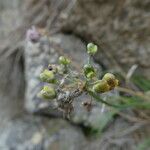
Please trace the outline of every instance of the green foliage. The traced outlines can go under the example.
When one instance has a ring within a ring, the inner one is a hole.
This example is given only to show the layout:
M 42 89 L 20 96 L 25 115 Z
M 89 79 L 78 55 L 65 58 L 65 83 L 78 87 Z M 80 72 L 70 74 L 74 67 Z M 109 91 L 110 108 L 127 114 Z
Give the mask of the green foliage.
M 138 145 L 137 150 L 149 150 L 150 146 L 150 138 L 145 139 L 142 143 L 141 143 Z
M 124 97 L 126 96 L 120 96 L 119 99 L 119 101 L 123 103 L 122 106 L 133 108 L 148 109 L 150 109 L 150 101 L 146 101 L 136 96 Z
M 134 75 L 132 78 L 133 83 L 138 86 L 141 90 L 146 91 L 150 90 L 150 80 L 145 78 L 146 77 L 144 77 L 140 75 Z

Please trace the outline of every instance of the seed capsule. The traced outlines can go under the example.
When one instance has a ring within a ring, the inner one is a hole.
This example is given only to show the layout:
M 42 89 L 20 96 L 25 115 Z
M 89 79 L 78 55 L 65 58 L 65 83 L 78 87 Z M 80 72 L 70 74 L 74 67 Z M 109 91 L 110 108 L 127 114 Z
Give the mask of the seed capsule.
M 103 78 L 104 79 L 107 81 L 116 79 L 115 78 L 115 76 L 111 73 L 106 73 Z
M 94 43 L 89 43 L 87 46 L 87 53 L 93 55 L 96 53 L 98 48 L 97 45 L 93 44 Z
M 70 60 L 69 59 L 64 57 L 65 56 L 60 56 L 59 59 L 59 63 L 63 65 L 67 65 L 70 64 Z
M 115 82 L 115 86 L 118 86 L 119 84 L 119 80 L 116 79 Z
M 87 78 L 91 78 L 90 79 L 94 77 L 95 77 L 95 73 L 94 72 L 90 72 L 87 74 Z
M 85 66 L 84 64 L 83 70 L 84 68 L 84 73 L 86 77 L 91 79 L 92 78 L 96 76 L 96 72 L 93 66 L 92 66 L 88 64 L 86 64 Z
M 107 81 L 107 82 L 110 87 L 110 89 L 112 89 L 117 86 L 118 86 L 118 82 L 119 82 L 115 77 L 114 75 L 110 73 L 106 73 L 103 78 L 103 79 Z
M 93 87 L 93 91 L 99 93 L 103 93 L 109 91 L 110 88 L 107 82 L 105 81 L 107 80 L 98 80 L 97 82 Z
M 43 88 L 38 95 L 40 97 L 46 99 L 52 99 L 56 98 L 56 92 L 54 88 L 48 86 L 44 86 Z
M 44 82 L 51 83 L 55 83 L 56 79 L 55 81 L 55 77 L 53 71 L 50 71 L 46 69 L 40 74 L 40 79 Z

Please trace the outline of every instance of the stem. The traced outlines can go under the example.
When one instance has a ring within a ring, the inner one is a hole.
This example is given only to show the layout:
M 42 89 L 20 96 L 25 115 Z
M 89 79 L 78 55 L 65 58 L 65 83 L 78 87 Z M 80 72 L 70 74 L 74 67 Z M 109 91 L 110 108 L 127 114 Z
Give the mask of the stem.
M 88 59 L 88 64 L 91 64 L 91 56 L 89 54 Z
M 121 92 L 123 92 L 136 96 L 140 97 L 148 101 L 149 101 L 149 98 L 148 97 L 143 94 L 145 93 L 139 92 L 133 91 L 133 90 L 121 87 L 116 87 L 117 90 Z
M 100 102 L 112 107 L 122 109 L 134 107 L 140 107 L 138 108 L 142 107 L 142 106 L 141 102 L 140 104 L 133 104 L 135 105 L 127 104 L 121 104 L 123 105 L 119 104 L 113 104 L 106 101 L 100 98 L 100 96 L 95 93 L 91 90 L 87 90 L 87 91 L 89 94 L 90 95 Z
M 101 112 L 102 114 L 104 112 L 106 104 L 105 106 L 104 102 L 102 105 Z M 104 97 L 104 101 L 106 101 L 106 97 Z
M 87 91 L 89 94 L 90 95 L 99 101 L 109 106 L 117 108 L 121 108 L 120 107 L 119 105 L 115 105 L 107 102 L 102 99 L 96 94 L 92 91 L 90 90 Z

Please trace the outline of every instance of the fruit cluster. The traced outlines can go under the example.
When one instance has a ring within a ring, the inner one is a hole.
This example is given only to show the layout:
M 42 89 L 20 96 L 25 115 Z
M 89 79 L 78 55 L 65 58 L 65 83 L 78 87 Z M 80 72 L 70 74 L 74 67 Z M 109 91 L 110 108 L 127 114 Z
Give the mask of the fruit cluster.
M 39 93 L 38 96 L 45 99 L 52 99 L 56 98 L 57 99 L 61 91 L 66 92 L 64 91 L 69 89 L 65 88 L 73 85 L 75 89 L 79 89 L 78 85 L 82 85 L 82 92 L 88 93 L 89 90 L 97 94 L 103 93 L 112 90 L 117 86 L 119 81 L 116 78 L 112 73 L 106 73 L 100 81 L 96 68 L 92 65 L 90 60 L 93 55 L 98 51 L 98 46 L 92 43 L 89 43 L 87 46 L 87 52 L 89 55 L 88 61 L 83 67 L 81 71 L 81 73 L 75 72 L 73 68 L 71 66 L 71 60 L 63 56 L 60 56 L 58 61 L 59 63 L 58 65 L 50 64 L 47 69 L 44 70 L 40 75 L 40 77 L 41 81 L 46 83 L 46 84 Z M 68 80 L 67 81 L 67 82 L 64 81 Z M 62 85 L 63 82 L 63 87 Z M 65 85 L 66 83 L 66 87 Z

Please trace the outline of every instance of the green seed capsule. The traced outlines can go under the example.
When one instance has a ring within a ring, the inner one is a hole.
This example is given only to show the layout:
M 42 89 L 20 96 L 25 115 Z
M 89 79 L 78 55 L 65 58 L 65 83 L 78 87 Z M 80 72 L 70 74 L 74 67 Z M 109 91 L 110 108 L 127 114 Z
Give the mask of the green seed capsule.
M 88 64 L 86 64 L 86 66 L 85 64 L 83 68 L 84 70 L 84 74 L 86 77 L 91 79 L 92 78 L 96 76 L 96 72 L 93 66 L 92 66 Z
M 105 81 L 107 80 L 98 80 L 97 82 L 93 87 L 93 91 L 99 93 L 103 93 L 109 91 L 109 87 L 110 88 L 107 82 Z
M 48 86 L 44 86 L 43 88 L 38 95 L 40 97 L 46 99 L 52 99 L 56 98 L 56 92 L 54 88 Z
M 87 78 L 93 79 L 91 78 L 95 77 L 95 73 L 94 72 L 90 72 L 87 74 Z
M 89 43 L 87 46 L 87 53 L 93 55 L 97 52 L 98 48 L 97 45 L 93 44 L 94 43 Z
M 59 59 L 59 63 L 63 65 L 67 65 L 70 64 L 70 60 L 69 59 L 64 57 L 65 56 L 60 56 Z
M 55 76 L 53 72 L 54 71 L 44 70 L 40 75 L 40 79 L 44 82 L 51 83 L 55 83 L 56 79 L 55 81 Z

